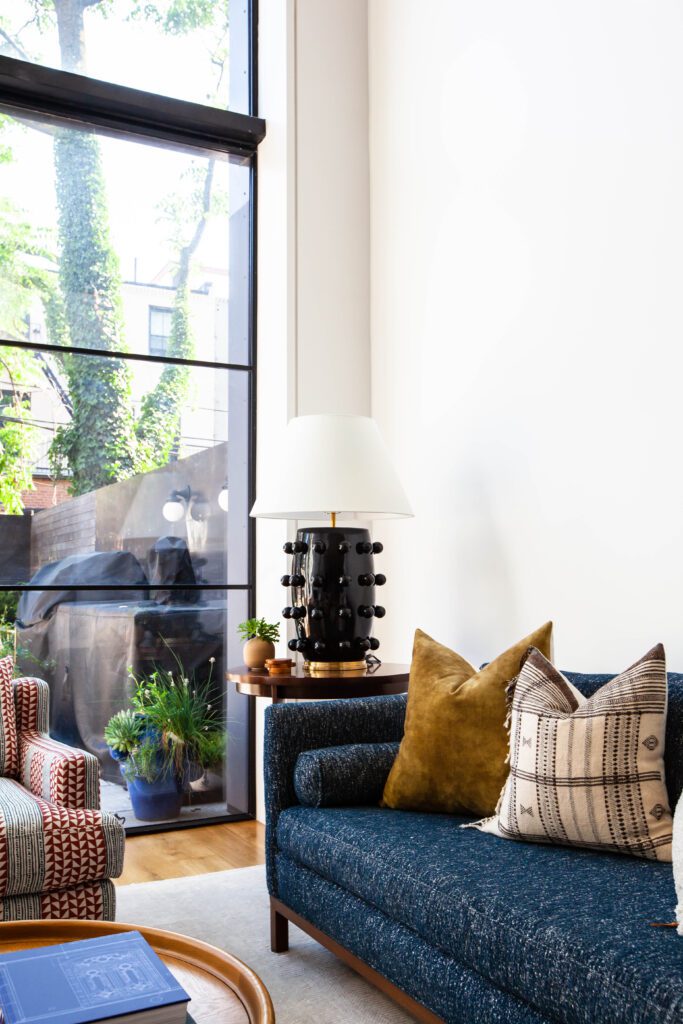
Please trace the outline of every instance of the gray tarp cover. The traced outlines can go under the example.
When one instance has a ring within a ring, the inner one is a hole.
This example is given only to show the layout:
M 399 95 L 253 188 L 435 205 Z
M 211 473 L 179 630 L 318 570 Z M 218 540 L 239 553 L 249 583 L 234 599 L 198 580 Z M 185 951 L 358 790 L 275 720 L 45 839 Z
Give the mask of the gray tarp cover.
M 133 684 L 128 674 L 152 671 L 156 665 L 176 669 L 176 656 L 189 677 L 196 670 L 202 677 L 210 657 L 217 658 L 213 676 L 218 680 L 225 636 L 226 601 L 222 599 L 201 601 L 201 592 L 164 592 L 160 601 L 148 599 L 157 593 L 139 590 L 73 591 L 74 586 L 104 583 L 138 585 L 148 580 L 138 560 L 127 551 L 73 556 L 43 568 L 34 577 L 31 583 L 63 585 L 64 590 L 23 593 L 18 610 L 19 665 L 22 672 L 44 678 L 50 686 L 50 730 L 55 738 L 86 748 L 100 758 L 105 776 L 116 780 L 118 769 L 107 753 L 102 731 L 110 716 L 127 705 Z M 181 545 L 159 543 L 150 583 L 167 583 L 188 581 L 188 564 Z
M 64 602 L 133 600 L 146 597 L 144 592 L 132 593 L 128 590 L 73 592 L 83 585 L 116 584 L 126 587 L 148 583 L 148 578 L 137 558 L 129 552 L 115 551 L 72 555 L 44 566 L 36 572 L 31 581 L 31 585 L 62 586 L 63 590 L 28 591 L 23 593 L 18 605 L 17 622 L 20 627 L 25 628 L 49 617 L 54 608 Z

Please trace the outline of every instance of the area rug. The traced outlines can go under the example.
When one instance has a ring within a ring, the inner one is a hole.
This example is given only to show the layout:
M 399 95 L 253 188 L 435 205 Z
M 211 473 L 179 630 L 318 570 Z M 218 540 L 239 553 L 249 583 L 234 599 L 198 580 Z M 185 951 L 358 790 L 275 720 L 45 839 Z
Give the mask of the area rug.
M 162 881 L 117 887 L 117 921 L 168 929 L 199 938 L 234 954 L 254 969 L 269 990 L 275 1008 L 277 1024 L 407 1024 L 413 1020 L 338 959 L 294 926 L 290 926 L 290 951 L 284 955 L 271 954 L 269 942 L 269 905 L 263 867 L 252 867 Z

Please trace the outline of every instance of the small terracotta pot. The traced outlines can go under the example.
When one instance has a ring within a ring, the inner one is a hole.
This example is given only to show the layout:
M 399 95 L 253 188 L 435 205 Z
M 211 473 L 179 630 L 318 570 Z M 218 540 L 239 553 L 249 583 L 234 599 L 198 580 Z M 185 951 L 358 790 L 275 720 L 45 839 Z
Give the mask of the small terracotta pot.
M 251 670 L 263 669 L 267 659 L 274 658 L 275 654 L 275 645 L 271 642 L 255 637 L 246 642 L 243 649 L 243 656 L 245 665 Z

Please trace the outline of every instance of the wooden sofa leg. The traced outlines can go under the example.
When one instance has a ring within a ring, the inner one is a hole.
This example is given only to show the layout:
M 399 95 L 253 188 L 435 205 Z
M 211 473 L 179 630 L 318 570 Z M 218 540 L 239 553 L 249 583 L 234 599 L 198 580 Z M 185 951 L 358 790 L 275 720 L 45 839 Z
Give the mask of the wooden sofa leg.
M 283 953 L 288 951 L 289 945 L 289 921 L 271 905 L 271 951 L 275 953 Z

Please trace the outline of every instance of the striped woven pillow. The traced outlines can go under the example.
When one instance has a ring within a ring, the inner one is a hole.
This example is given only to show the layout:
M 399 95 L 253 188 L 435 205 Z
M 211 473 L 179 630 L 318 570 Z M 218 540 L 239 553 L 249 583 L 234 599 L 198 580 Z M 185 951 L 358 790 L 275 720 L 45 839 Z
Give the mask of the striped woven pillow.
M 13 685 L 14 664 L 11 656 L 0 657 L 0 776 L 16 776 L 18 769 L 18 744 Z
M 664 649 L 658 644 L 639 661 L 586 699 L 536 648 L 531 648 L 513 685 L 510 716 L 510 773 L 494 816 L 473 826 L 510 839 L 564 844 L 608 850 L 661 861 L 671 861 L 672 819 L 666 787 L 663 760 L 667 703 L 667 684 Z

